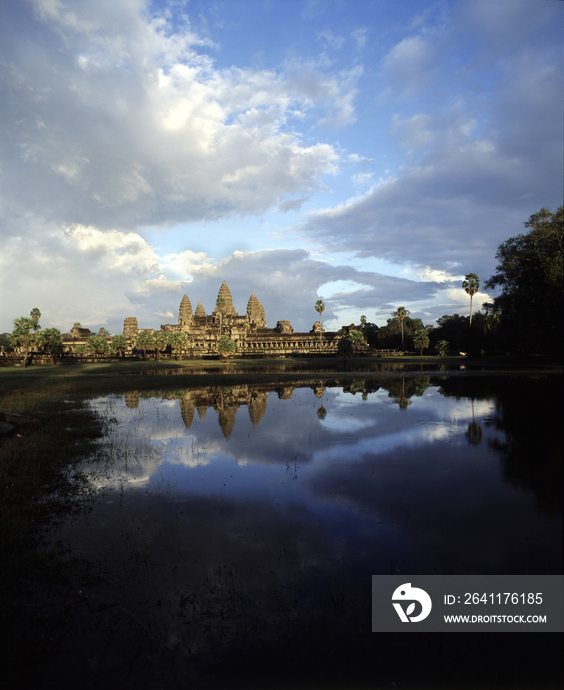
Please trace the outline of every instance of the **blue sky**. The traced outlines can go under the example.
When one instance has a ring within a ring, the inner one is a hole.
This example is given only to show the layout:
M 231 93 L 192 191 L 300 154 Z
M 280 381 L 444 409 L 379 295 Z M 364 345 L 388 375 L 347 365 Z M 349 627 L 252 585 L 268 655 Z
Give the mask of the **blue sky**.
M 381 326 L 400 304 L 430 325 L 443 314 L 468 312 L 468 298 L 460 286 L 465 273 L 474 272 L 484 281 L 495 271 L 497 245 L 522 231 L 527 218 L 544 206 L 554 209 L 562 203 L 564 3 L 553 0 L 465 0 L 444 2 L 373 0 L 249 0 L 148 2 L 133 0 L 7 0 L 0 5 L 0 236 L 0 332 L 11 331 L 13 319 L 39 306 L 42 326 L 69 330 L 74 322 L 120 333 L 126 316 L 137 316 L 140 328 L 175 322 L 183 293 L 211 313 L 223 279 L 230 286 L 236 310 L 243 314 L 252 292 L 263 302 L 269 327 L 286 318 L 297 331 L 309 331 L 317 317 L 315 301 L 325 299 L 324 326 L 335 329 L 366 316 Z M 476 308 L 492 296 L 483 291 L 473 300 Z

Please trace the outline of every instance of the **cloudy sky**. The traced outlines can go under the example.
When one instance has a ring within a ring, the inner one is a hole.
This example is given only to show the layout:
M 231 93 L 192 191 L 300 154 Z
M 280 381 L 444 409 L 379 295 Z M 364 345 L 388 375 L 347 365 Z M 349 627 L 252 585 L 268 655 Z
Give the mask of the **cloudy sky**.
M 524 230 L 523 223 L 543 206 L 554 209 L 562 203 L 564 3 L 554 0 L 189 0 L 2 0 L 0 12 L 0 332 L 11 331 L 13 319 L 39 306 L 42 326 L 68 331 L 76 320 L 90 328 L 122 332 L 124 317 L 136 316 L 141 328 L 176 322 L 183 293 L 211 313 L 223 279 L 230 286 L 236 310 L 243 314 L 252 292 L 263 302 L 269 327 L 286 318 L 297 331 L 309 331 L 317 317 L 315 301 L 325 300 L 324 326 L 332 328 L 358 321 L 361 314 L 381 326 L 399 304 L 430 325 L 443 314 L 467 313 L 468 299 L 460 285 L 465 273 L 476 272 L 484 282 L 494 271 L 497 245 Z M 477 307 L 489 297 L 483 291 L 473 301 Z

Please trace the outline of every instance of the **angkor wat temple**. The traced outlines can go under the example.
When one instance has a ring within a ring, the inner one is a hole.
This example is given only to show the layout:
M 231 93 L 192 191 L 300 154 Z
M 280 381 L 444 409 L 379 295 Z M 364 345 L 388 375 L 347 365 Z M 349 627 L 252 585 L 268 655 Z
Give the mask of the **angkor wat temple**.
M 197 306 L 195 312 L 187 295 L 182 298 L 179 309 L 178 324 L 161 324 L 160 331 L 165 332 L 185 332 L 189 339 L 189 352 L 194 356 L 200 357 L 217 353 L 217 343 L 222 335 L 229 335 L 237 344 L 237 357 L 297 355 L 315 353 L 335 353 L 338 341 L 344 333 L 325 333 L 319 320 L 314 323 L 311 331 L 307 333 L 295 333 L 288 320 L 278 321 L 275 328 L 268 328 L 264 308 L 253 292 L 248 301 L 246 313 L 240 316 L 235 310 L 231 293 L 224 280 L 218 294 L 218 302 L 223 305 L 221 309 L 216 305 L 211 314 L 207 315 L 201 301 Z M 140 330 L 152 331 L 155 329 L 139 329 L 136 317 L 125 318 L 123 334 L 132 346 Z

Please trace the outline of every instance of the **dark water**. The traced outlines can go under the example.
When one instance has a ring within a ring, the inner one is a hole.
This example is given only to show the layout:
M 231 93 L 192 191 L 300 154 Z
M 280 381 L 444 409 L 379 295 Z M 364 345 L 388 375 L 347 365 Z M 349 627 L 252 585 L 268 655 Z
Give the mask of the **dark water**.
M 371 634 L 370 576 L 380 574 L 562 574 L 562 379 L 394 377 L 382 385 L 360 380 L 344 389 L 312 385 L 188 389 L 163 398 L 144 393 L 95 399 L 91 404 L 115 420 L 109 437 L 89 466 L 94 483 L 105 490 L 90 513 L 64 525 L 54 539 L 99 564 L 99 582 L 86 584 L 77 597 L 48 676 L 58 688 L 67 681 L 77 687 L 417 688 L 421 687 L 540 688 L 560 687 L 561 639 L 549 634 Z

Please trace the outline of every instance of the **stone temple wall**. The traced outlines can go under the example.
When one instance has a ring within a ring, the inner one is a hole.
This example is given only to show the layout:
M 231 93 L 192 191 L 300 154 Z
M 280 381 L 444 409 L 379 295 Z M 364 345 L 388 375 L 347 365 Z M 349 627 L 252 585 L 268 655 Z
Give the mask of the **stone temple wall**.
M 238 355 L 259 356 L 277 356 L 336 352 L 338 340 L 342 337 L 340 333 L 325 333 L 321 328 L 320 322 L 315 322 L 310 333 L 295 333 L 289 321 L 279 320 L 275 328 L 268 328 L 264 308 L 254 293 L 249 297 L 246 313 L 240 316 L 235 310 L 231 293 L 224 280 L 219 290 L 215 307 L 211 314 L 207 315 L 200 301 L 194 314 L 190 299 L 185 294 L 180 302 L 178 324 L 161 324 L 161 332 L 184 332 L 188 337 L 189 343 L 188 350 L 195 356 L 204 356 L 208 354 L 216 354 L 218 340 L 224 335 L 229 335 L 238 345 Z M 125 319 L 124 332 L 129 341 L 134 341 L 138 330 L 137 321 L 133 316 Z

